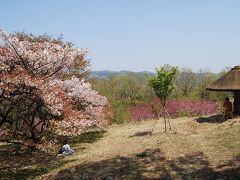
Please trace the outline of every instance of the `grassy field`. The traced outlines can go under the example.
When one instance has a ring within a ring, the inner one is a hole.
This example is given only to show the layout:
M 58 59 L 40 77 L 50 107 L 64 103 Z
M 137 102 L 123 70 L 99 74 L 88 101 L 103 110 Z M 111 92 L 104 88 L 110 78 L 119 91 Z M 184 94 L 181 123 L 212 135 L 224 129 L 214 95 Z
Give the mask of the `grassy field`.
M 154 120 L 143 122 L 109 126 L 105 132 L 101 132 L 93 131 L 85 133 L 71 141 L 71 145 L 77 152 L 72 155 L 60 157 L 56 155 L 57 151 L 49 154 L 38 152 L 31 153 L 15 145 L 2 144 L 0 147 L 0 158 L 1 162 L 0 173 L 0 178 L 11 179 L 31 179 L 35 178 L 42 179 L 162 179 L 192 179 L 196 178 L 201 179 L 238 179 L 240 176 L 240 119 L 229 120 L 221 123 L 216 122 L 217 116 L 212 116 L 205 118 L 180 118 L 171 120 L 172 126 L 172 130 L 164 134 L 164 125 L 162 119 L 158 120 L 152 135 L 148 134 L 155 122 Z

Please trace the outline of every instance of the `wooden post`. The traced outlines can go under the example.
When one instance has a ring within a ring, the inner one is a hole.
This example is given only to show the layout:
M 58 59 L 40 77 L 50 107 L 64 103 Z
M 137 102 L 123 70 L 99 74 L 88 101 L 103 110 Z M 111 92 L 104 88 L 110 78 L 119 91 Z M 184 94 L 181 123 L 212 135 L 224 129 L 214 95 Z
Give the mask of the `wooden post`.
M 240 115 L 240 91 L 234 91 L 234 114 L 236 115 Z
M 166 108 L 166 102 L 162 103 L 161 109 L 159 114 L 158 117 L 162 117 L 163 115 L 165 128 L 165 134 L 167 131 L 167 120 L 168 122 L 169 127 L 170 131 L 172 129 L 171 127 L 170 120 L 170 116 Z M 155 118 L 155 122 L 150 132 L 150 134 L 152 134 L 157 121 Z
M 165 113 L 166 113 L 169 126 L 170 131 L 171 130 L 170 117 L 170 116 L 166 108 L 165 109 Z

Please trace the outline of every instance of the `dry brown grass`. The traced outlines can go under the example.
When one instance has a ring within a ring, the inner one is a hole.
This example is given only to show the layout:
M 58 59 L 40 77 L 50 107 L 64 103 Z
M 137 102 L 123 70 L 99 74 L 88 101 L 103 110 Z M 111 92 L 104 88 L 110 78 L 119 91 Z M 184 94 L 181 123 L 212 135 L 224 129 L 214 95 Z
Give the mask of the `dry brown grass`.
M 223 178 L 223 179 L 240 177 L 240 142 L 239 138 L 240 130 L 240 119 L 230 120 L 222 123 L 214 122 L 210 117 L 209 122 L 206 117 L 203 122 L 196 118 L 180 118 L 171 120 L 173 129 L 164 134 L 164 125 L 162 119 L 158 120 L 152 135 L 148 134 L 154 124 L 154 120 L 137 123 L 133 123 L 121 125 L 114 125 L 109 127 L 104 135 L 97 140 L 90 143 L 78 143 L 72 144 L 77 151 L 74 155 L 62 157 L 58 157 L 48 164 L 49 168 L 38 178 L 45 179 L 63 179 L 68 178 L 81 179 L 108 178 L 116 179 L 163 178 L 169 179 L 174 178 Z M 31 167 L 38 167 L 38 162 L 35 165 L 31 164 Z M 61 166 L 55 165 L 62 162 Z M 51 163 L 56 164 L 51 167 Z

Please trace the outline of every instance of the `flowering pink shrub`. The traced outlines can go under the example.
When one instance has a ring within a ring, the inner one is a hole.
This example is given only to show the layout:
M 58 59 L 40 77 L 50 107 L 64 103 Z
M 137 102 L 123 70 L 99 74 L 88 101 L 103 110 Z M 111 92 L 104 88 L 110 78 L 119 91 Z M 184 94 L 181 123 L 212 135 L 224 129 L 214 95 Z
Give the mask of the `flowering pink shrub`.
M 198 100 L 179 100 L 173 99 L 167 101 L 167 110 L 170 116 L 170 117 L 175 118 L 185 116 L 191 116 L 189 117 L 196 116 L 207 115 L 212 114 L 219 113 L 220 109 L 220 105 L 216 102 L 203 100 L 202 101 Z M 129 110 L 134 120 L 143 120 L 157 118 L 158 115 L 161 116 L 160 110 L 161 108 L 161 104 L 159 100 L 154 99 L 152 102 L 148 103 L 141 103 L 129 108 Z
M 154 113 L 153 113 L 151 104 L 149 103 L 140 103 L 142 104 L 138 104 L 130 108 L 129 109 L 130 112 L 134 120 L 139 120 L 154 119 L 155 117 Z
M 174 117 L 185 116 L 194 116 L 207 115 L 217 113 L 219 112 L 220 108 L 218 103 L 211 101 L 202 100 L 202 101 L 181 100 L 171 100 L 167 102 L 167 109 L 170 115 L 170 116 Z

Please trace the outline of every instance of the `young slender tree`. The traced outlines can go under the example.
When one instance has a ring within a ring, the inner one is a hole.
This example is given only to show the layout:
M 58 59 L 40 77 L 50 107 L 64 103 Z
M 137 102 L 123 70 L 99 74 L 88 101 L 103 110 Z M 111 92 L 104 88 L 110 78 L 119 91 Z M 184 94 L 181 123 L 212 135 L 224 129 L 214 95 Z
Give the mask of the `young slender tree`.
M 148 80 L 149 84 L 153 89 L 157 97 L 160 99 L 162 107 L 161 108 L 161 112 L 164 118 L 165 127 L 165 131 L 166 133 L 167 129 L 166 117 L 168 117 L 168 121 L 170 130 L 171 130 L 171 127 L 169 119 L 169 115 L 166 109 L 166 103 L 167 99 L 171 93 L 174 89 L 175 88 L 174 85 L 173 81 L 178 69 L 177 67 L 165 66 L 164 67 L 156 68 L 157 75 L 155 76 L 148 76 Z

